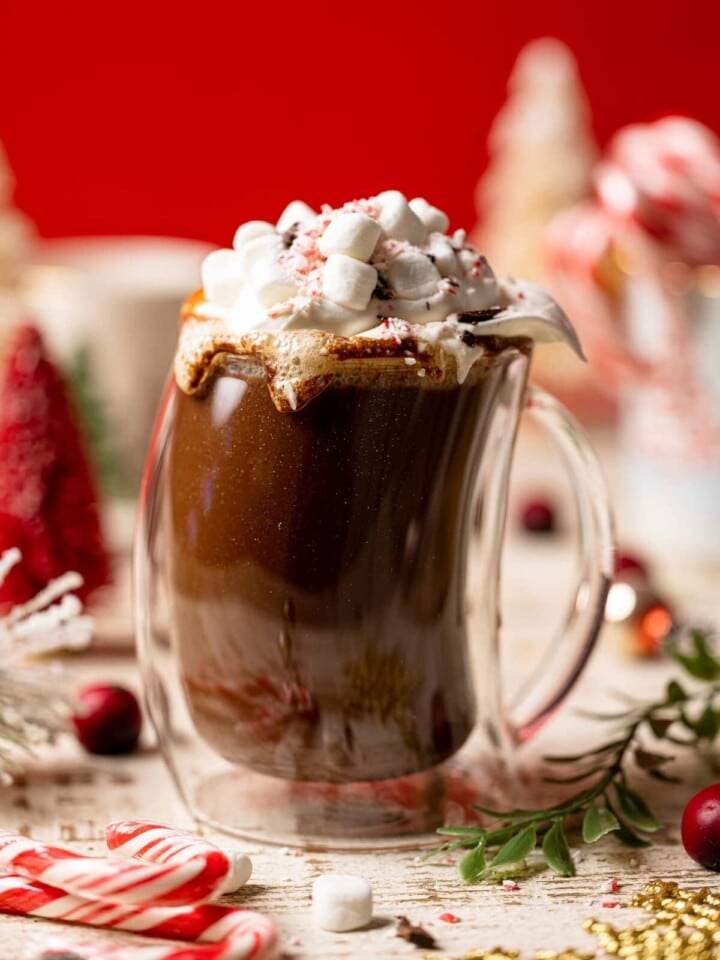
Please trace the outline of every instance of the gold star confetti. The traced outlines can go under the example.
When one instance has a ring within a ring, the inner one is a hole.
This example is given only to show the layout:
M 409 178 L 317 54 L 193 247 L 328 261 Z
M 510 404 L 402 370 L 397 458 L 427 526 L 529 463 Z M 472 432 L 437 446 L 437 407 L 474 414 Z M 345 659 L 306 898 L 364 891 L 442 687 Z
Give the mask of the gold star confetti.
M 677 883 L 653 880 L 642 887 L 627 906 L 644 910 L 650 917 L 637 926 L 621 929 L 608 923 L 590 919 L 583 924 L 583 928 L 597 939 L 597 950 L 591 953 L 577 951 L 572 948 L 558 952 L 550 950 L 536 950 L 533 960 L 589 960 L 600 955 L 616 956 L 630 960 L 720 960 L 720 895 L 705 887 L 695 890 L 680 888 Z M 496 948 L 489 950 L 472 950 L 456 960 L 521 960 L 521 954 L 517 951 Z

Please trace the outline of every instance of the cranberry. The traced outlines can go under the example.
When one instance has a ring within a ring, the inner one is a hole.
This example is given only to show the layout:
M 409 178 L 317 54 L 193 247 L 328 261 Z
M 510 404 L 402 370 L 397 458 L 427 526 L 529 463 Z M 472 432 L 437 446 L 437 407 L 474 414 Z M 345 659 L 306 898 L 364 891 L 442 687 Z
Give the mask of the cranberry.
M 534 500 L 526 503 L 522 510 L 521 517 L 521 521 L 525 530 L 531 533 L 549 533 L 555 530 L 555 511 L 553 507 L 549 502 L 541 500 Z
M 689 856 L 708 869 L 720 872 L 720 783 L 705 788 L 693 796 L 685 808 L 681 823 L 681 834 L 683 845 Z
M 638 576 L 647 581 L 649 575 L 647 566 L 645 562 L 635 555 L 629 552 L 619 551 L 616 556 L 615 565 L 615 572 L 616 576 L 620 575 L 624 573 Z
M 133 750 L 137 743 L 141 729 L 142 717 L 138 702 L 133 693 L 122 687 L 115 685 L 98 684 L 85 687 L 76 694 L 77 707 L 72 719 L 78 740 L 89 753 L 103 755 L 113 755 L 127 753 Z

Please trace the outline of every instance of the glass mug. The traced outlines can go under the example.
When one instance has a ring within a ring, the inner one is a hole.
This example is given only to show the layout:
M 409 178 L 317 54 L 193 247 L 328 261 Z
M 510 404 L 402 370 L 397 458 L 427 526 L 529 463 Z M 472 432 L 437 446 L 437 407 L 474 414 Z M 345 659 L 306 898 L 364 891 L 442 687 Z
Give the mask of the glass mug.
M 136 625 L 147 706 L 177 788 L 195 818 L 229 832 L 265 841 L 330 847 L 417 844 L 417 835 L 464 816 L 465 802 L 488 800 L 506 774 L 514 743 L 527 740 L 563 700 L 580 674 L 600 629 L 613 560 L 612 526 L 604 483 L 588 443 L 566 412 L 547 394 L 526 384 L 533 346 L 528 339 L 486 338 L 486 352 L 459 384 L 452 362 L 441 384 L 422 376 L 402 358 L 337 359 L 337 378 L 297 412 L 279 412 L 271 400 L 264 367 L 252 357 L 216 356 L 204 392 L 187 396 L 170 381 L 158 418 L 142 488 L 135 556 Z M 562 637 L 512 709 L 503 704 L 500 691 L 498 586 L 510 467 L 519 418 L 524 408 L 548 430 L 565 456 L 578 509 L 580 550 L 576 589 Z M 468 555 L 472 545 L 479 566 L 471 597 L 477 611 L 479 636 L 470 637 L 467 622 Z

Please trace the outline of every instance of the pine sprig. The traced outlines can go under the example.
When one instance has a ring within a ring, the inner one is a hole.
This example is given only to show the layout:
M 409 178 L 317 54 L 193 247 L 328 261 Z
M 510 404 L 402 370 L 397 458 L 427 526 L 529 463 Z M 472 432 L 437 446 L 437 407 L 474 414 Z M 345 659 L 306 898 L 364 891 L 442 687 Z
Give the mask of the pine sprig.
M 700 629 L 677 629 L 667 643 L 667 652 L 692 680 L 702 683 L 689 690 L 676 678 L 667 684 L 663 698 L 649 704 L 631 703 L 627 708 L 611 713 L 588 713 L 584 715 L 613 724 L 612 736 L 596 748 L 574 755 L 545 756 L 545 761 L 562 769 L 558 775 L 545 777 L 546 783 L 585 785 L 552 807 L 522 810 L 498 811 L 474 804 L 474 810 L 495 821 L 495 827 L 444 827 L 437 831 L 448 840 L 425 856 L 430 857 L 459 850 L 467 851 L 459 862 L 459 873 L 465 882 L 495 881 L 521 875 L 530 869 L 527 860 L 539 847 L 539 860 L 561 876 L 574 876 L 575 867 L 565 831 L 579 825 L 583 843 L 591 844 L 610 834 L 631 848 L 651 846 L 650 835 L 662 827 L 644 797 L 629 785 L 628 772 L 634 767 L 653 779 L 670 783 L 679 782 L 664 769 L 675 759 L 674 747 L 691 748 L 703 753 L 708 751 L 720 732 L 720 659 L 713 653 L 711 633 Z M 657 749 L 648 749 L 645 745 L 650 737 L 661 744 Z

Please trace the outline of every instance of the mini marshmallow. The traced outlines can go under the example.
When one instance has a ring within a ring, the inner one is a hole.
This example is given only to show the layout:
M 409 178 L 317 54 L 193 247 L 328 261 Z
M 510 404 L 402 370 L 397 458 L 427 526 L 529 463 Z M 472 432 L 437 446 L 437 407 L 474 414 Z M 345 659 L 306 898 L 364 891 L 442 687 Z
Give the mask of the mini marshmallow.
M 391 261 L 387 269 L 387 280 L 392 290 L 397 297 L 411 299 L 421 299 L 431 295 L 437 291 L 440 278 L 440 274 L 428 256 L 418 251 L 410 250 L 402 253 Z
M 440 237 L 432 239 L 430 245 L 426 248 L 428 253 L 432 256 L 435 267 L 443 277 L 451 277 L 456 276 L 459 269 L 455 251 L 449 241 Z
M 350 213 L 341 213 L 331 222 L 318 242 L 318 246 L 321 253 L 326 256 L 334 254 L 343 254 L 361 261 L 367 261 L 371 256 L 381 233 L 381 226 L 370 217 L 362 213 Z
M 230 307 L 241 292 L 243 281 L 243 269 L 241 260 L 238 254 L 231 250 L 221 249 L 212 252 L 206 256 L 201 265 L 201 279 L 206 299 L 221 306 Z
M 222 851 L 228 856 L 230 864 L 230 871 L 222 887 L 222 893 L 230 893 L 235 892 L 248 882 L 252 874 L 253 867 L 252 862 L 247 855 L 234 851 L 225 850 Z
M 472 286 L 465 287 L 463 295 L 464 304 L 463 305 L 465 310 L 483 310 L 498 304 L 500 297 L 500 293 L 497 281 L 493 275 L 482 277 L 475 281 Z
M 257 267 L 264 262 L 272 262 L 284 249 L 282 241 L 279 235 L 273 231 L 273 234 L 262 235 L 249 240 L 243 244 L 237 255 L 241 261 L 242 276 L 246 279 L 250 278 Z
M 297 292 L 297 287 L 285 269 L 275 261 L 266 261 L 258 264 L 252 270 L 251 285 L 257 298 L 263 307 L 268 308 L 294 297 Z
M 249 241 L 265 235 L 272 235 L 276 234 L 275 227 L 267 221 L 252 220 L 242 224 L 237 229 L 234 236 L 233 245 L 234 249 L 238 251 Z
M 404 195 L 398 191 L 391 190 L 379 194 L 374 198 L 379 207 L 380 211 L 377 219 L 385 236 L 390 238 L 407 241 L 414 245 L 421 245 L 427 240 L 427 232 L 421 221 L 410 207 Z
M 314 881 L 312 891 L 312 914 L 315 924 L 326 931 L 343 932 L 366 926 L 371 921 L 373 908 L 372 899 L 372 889 L 367 880 L 359 876 L 343 874 L 325 874 Z
M 443 234 L 447 231 L 449 224 L 449 219 L 444 212 L 429 203 L 423 198 L 418 197 L 410 200 L 409 206 L 420 220 L 428 232 L 438 232 Z
M 289 229 L 296 223 L 304 223 L 316 217 L 318 213 L 302 201 L 292 201 L 284 210 L 278 219 L 276 227 L 277 231 L 282 234 Z
M 343 254 L 331 254 L 325 264 L 322 281 L 323 293 L 326 298 L 353 310 L 360 311 L 366 308 L 370 300 L 377 281 L 377 271 L 367 264 Z

